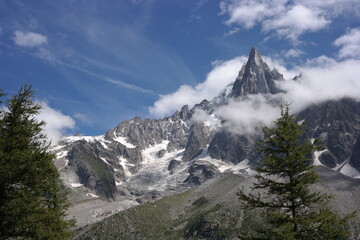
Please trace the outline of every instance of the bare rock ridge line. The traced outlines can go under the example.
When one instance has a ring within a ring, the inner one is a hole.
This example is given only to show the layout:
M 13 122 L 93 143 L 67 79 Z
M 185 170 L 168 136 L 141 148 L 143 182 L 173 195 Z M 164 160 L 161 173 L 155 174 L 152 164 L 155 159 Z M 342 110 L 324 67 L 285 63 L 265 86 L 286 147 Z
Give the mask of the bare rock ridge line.
M 110 200 L 125 200 L 136 203 L 167 194 L 177 193 L 195 185 L 200 184 L 226 171 L 231 171 L 241 174 L 246 174 L 247 169 L 259 160 L 259 155 L 256 150 L 255 143 L 261 136 L 261 132 L 253 134 L 241 133 L 234 134 L 224 127 L 225 120 L 215 114 L 217 107 L 226 106 L 230 101 L 241 101 L 254 94 L 276 96 L 282 92 L 277 87 L 278 81 L 295 81 L 286 79 L 275 69 L 271 70 L 262 58 L 257 49 L 253 47 L 250 52 L 248 60 L 241 68 L 234 82 L 225 87 L 217 96 L 210 100 L 205 99 L 191 108 L 187 104 L 171 116 L 160 119 L 142 119 L 138 117 L 120 123 L 114 128 L 107 131 L 104 135 L 92 137 L 78 136 L 65 137 L 54 150 L 57 155 L 56 164 L 62 177 L 67 185 L 72 189 L 74 202 L 78 202 L 102 198 Z M 307 127 L 305 135 L 311 139 L 320 138 L 324 146 L 322 150 L 314 153 L 314 162 L 318 164 L 352 177 L 360 177 L 360 103 L 352 99 L 343 99 L 310 106 L 298 114 L 301 119 Z M 193 116 L 198 109 L 203 111 L 213 120 L 195 121 Z M 297 76 L 296 81 L 301 81 L 301 76 Z
M 232 89 L 231 97 L 243 97 L 250 94 L 256 94 L 260 93 L 265 94 L 277 94 L 280 90 L 276 88 L 274 80 L 280 81 L 284 80 L 283 75 L 278 72 L 275 68 L 272 71 L 268 66 L 263 60 L 257 49 L 254 47 L 252 47 L 247 63 L 243 65 L 243 66 L 239 73 L 238 77 L 236 79 Z

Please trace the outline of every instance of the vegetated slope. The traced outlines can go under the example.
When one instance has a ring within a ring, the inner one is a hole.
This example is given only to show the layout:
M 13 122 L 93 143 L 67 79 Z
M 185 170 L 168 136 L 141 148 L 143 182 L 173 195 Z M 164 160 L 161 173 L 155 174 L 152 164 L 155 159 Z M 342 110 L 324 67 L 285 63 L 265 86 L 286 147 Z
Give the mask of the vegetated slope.
M 253 178 L 247 174 L 242 176 L 229 173 L 225 173 L 216 178 L 208 181 L 202 185 L 191 189 L 183 193 L 165 197 L 155 202 L 142 205 L 126 210 L 97 223 L 83 227 L 77 231 L 75 239 L 196 239 L 237 239 L 239 230 L 247 231 L 253 227 L 255 215 L 248 216 L 249 212 L 244 213 L 238 200 L 236 194 L 237 189 L 243 187 L 248 190 Z M 335 195 L 331 201 L 331 205 L 339 214 L 344 215 L 351 212 L 360 210 L 360 180 L 347 177 L 322 166 L 315 168 L 320 176 L 320 182 L 313 186 L 314 189 L 323 191 Z M 358 221 L 359 217 L 355 220 Z

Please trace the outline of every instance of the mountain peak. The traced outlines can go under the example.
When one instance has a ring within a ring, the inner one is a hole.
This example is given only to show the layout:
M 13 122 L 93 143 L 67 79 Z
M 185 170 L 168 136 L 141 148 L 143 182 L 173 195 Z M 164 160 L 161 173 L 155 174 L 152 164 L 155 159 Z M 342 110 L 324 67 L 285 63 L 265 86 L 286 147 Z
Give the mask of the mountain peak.
M 251 49 L 249 56 L 249 60 L 250 59 L 257 57 L 260 57 L 261 59 L 261 57 L 256 47 L 253 46 Z
M 247 63 L 243 67 L 240 72 L 233 86 L 231 97 L 243 97 L 250 94 L 256 94 L 261 93 L 265 94 L 269 93 L 274 94 L 280 91 L 275 87 L 275 80 L 283 80 L 283 76 L 277 72 L 271 71 L 267 64 L 263 60 L 261 56 L 256 47 L 252 47 L 249 56 Z

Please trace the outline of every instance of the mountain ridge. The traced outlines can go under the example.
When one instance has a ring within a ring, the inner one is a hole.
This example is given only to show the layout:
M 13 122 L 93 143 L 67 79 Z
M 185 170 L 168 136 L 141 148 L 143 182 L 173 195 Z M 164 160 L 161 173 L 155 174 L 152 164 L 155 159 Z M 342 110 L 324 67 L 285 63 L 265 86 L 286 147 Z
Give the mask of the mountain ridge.
M 246 176 L 252 173 L 251 166 L 257 163 L 260 157 L 254 145 L 261 137 L 260 133 L 234 133 L 225 127 L 226 120 L 216 114 L 216 109 L 227 105 L 232 101 L 240 102 L 250 97 L 260 95 L 277 96 L 283 92 L 277 86 L 277 81 L 288 81 L 275 69 L 270 69 L 254 46 L 250 52 L 248 61 L 242 67 L 234 82 L 228 85 L 210 101 L 205 100 L 191 108 L 187 104 L 171 116 L 160 119 L 142 119 L 138 117 L 122 122 L 117 126 L 100 136 L 92 137 L 71 136 L 63 139 L 54 150 L 57 157 L 55 163 L 66 185 L 72 188 L 74 203 L 104 199 L 108 201 L 125 202 L 131 206 L 154 201 L 166 195 L 182 192 L 196 185 L 202 184 L 210 179 L 227 172 L 232 172 Z M 305 137 L 309 139 L 321 138 L 325 149 L 314 153 L 314 163 L 353 177 L 360 177 L 359 141 L 360 125 L 360 103 L 351 99 L 336 100 L 310 106 L 299 113 L 299 117 L 307 126 Z M 301 76 L 295 80 L 301 81 Z M 94 221 L 101 220 L 95 217 Z

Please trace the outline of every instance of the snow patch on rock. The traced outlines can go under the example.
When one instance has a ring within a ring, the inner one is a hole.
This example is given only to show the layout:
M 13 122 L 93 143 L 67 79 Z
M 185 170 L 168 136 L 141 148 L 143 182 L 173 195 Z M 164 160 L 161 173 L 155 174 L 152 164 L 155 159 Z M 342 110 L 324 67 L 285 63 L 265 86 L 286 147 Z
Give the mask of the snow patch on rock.
M 130 148 L 136 148 L 136 146 L 128 142 L 126 138 L 121 136 L 116 136 L 116 134 L 114 140 L 124 145 L 125 147 Z
M 341 167 L 339 171 L 343 174 L 350 177 L 355 178 L 360 178 L 360 172 L 349 164 L 350 163 L 347 163 L 345 164 Z

